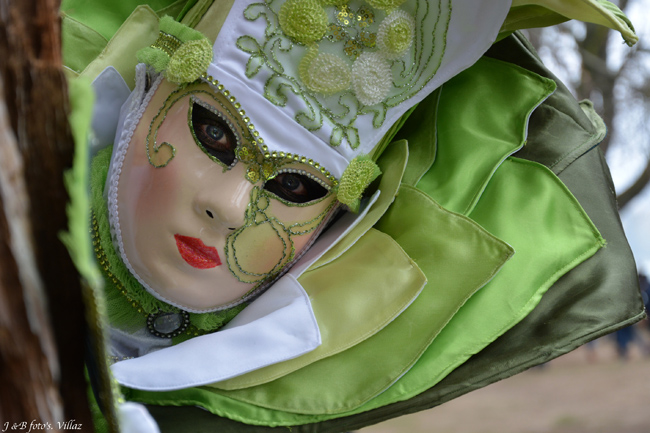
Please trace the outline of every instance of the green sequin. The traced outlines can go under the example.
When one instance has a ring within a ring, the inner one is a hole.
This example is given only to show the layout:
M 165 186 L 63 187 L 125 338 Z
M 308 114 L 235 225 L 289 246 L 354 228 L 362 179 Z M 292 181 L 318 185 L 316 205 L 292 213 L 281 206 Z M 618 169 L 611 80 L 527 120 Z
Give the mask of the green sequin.
M 347 3 L 348 3 L 349 0 L 320 0 L 320 3 L 325 6 L 329 6 L 333 5 L 337 6 L 338 5 L 343 5 Z
M 413 19 L 409 15 L 402 11 L 395 11 L 383 21 L 378 33 L 378 41 L 380 50 L 385 57 L 389 59 L 393 59 L 401 57 L 409 48 L 413 40 L 414 27 L 415 27 Z
M 318 54 L 318 49 L 314 46 L 302 60 L 299 66 L 299 76 L 308 89 L 326 95 L 340 92 L 349 88 L 351 81 L 351 73 L 350 68 L 340 57 L 327 53 Z
M 157 40 L 150 47 L 161 50 L 165 52 L 170 58 L 176 50 L 182 45 L 182 41 L 174 36 L 170 34 L 160 30 Z

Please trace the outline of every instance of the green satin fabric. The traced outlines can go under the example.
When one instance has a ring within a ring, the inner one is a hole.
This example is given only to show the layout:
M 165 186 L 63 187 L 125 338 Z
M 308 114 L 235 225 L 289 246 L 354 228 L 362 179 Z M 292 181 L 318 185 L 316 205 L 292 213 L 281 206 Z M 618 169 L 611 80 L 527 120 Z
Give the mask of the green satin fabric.
M 409 152 L 407 142 L 403 140 L 394 144 L 377 162 L 382 172 L 378 188 L 381 192 L 380 196 L 362 221 L 355 227 L 336 245 L 328 251 L 315 263 L 309 269 L 314 270 L 328 263 L 342 255 L 367 231 L 378 221 L 392 203 L 400 185 L 400 182 L 404 174 L 409 156 Z
M 549 26 L 573 19 L 594 23 L 619 31 L 630 46 L 638 40 L 631 22 L 617 6 L 607 0 L 514 0 L 510 11 L 501 29 L 501 34 L 507 34 L 517 30 L 529 28 Z
M 93 29 L 107 40 L 111 39 L 118 29 L 126 20 L 137 6 L 145 4 L 154 10 L 158 11 L 162 14 L 171 15 L 177 15 L 189 1 L 185 0 L 152 0 L 145 1 L 121 0 L 93 0 L 92 5 L 86 0 L 62 0 L 60 9 L 63 13 L 88 27 Z
M 467 298 L 489 281 L 512 254 L 511 248 L 488 233 L 467 218 L 444 210 L 424 194 L 412 188 L 402 187 L 393 206 L 397 227 L 410 228 L 396 237 L 400 244 L 411 242 L 415 247 L 409 253 L 437 281 L 427 285 L 416 301 L 383 330 L 349 350 L 315 363 L 266 385 L 222 394 L 231 398 L 270 408 L 299 413 L 332 414 L 353 410 L 382 391 L 408 370 Z M 372 320 L 372 316 L 361 315 L 367 309 L 353 300 L 358 297 L 362 303 L 366 292 L 374 292 L 374 296 L 382 296 L 381 289 L 394 290 L 402 269 L 393 257 L 391 264 L 379 259 L 384 256 L 395 257 L 400 250 L 391 253 L 391 246 L 398 244 L 385 234 L 372 230 L 362 237 L 338 259 L 305 274 L 301 281 L 308 292 L 315 286 L 321 285 L 324 292 L 339 285 L 349 291 L 345 297 L 334 297 L 329 314 L 344 321 L 346 315 L 358 315 L 360 320 Z M 262 415 L 254 410 L 245 420 L 262 419 L 269 424 L 285 424 L 292 415 L 274 411 L 265 411 Z M 386 154 L 386 159 L 379 164 L 387 175 L 387 164 L 403 165 L 398 156 L 403 143 L 397 142 Z M 201 403 L 219 412 L 224 407 L 223 398 L 206 392 Z M 169 394 L 170 400 L 196 394 L 201 392 L 184 390 Z M 135 391 L 130 398 L 166 398 L 163 393 L 147 395 Z M 311 418 L 298 417 L 288 422 L 302 423 Z M 473 263 L 473 272 L 464 272 L 464 265 Z M 236 412 L 245 413 L 248 408 L 243 405 Z M 437 255 L 429 254 L 432 250 L 446 253 Z
M 402 187 L 391 210 L 395 210 L 391 217 L 395 221 L 377 225 L 380 230 L 384 224 L 397 228 L 387 239 L 394 238 L 401 245 L 410 245 L 408 253 L 428 275 L 430 281 L 415 302 L 382 331 L 344 352 L 314 364 L 262 387 L 256 387 L 223 394 L 231 398 L 276 410 L 317 415 L 338 413 L 353 410 L 382 391 L 405 373 L 421 355 L 438 333 L 467 299 L 493 277 L 512 254 L 512 249 L 466 218 L 446 211 L 421 192 L 409 187 Z M 356 257 L 346 254 L 339 259 L 350 263 L 350 273 L 340 275 L 339 283 L 347 286 L 350 292 L 360 289 L 363 284 L 379 289 L 372 281 L 349 284 L 345 275 L 357 274 L 366 278 L 381 272 L 383 263 L 371 261 L 370 252 L 387 248 L 379 242 L 369 242 L 365 253 Z M 341 306 L 339 317 L 343 317 L 348 306 Z M 367 242 L 366 238 L 372 231 L 358 241 L 362 246 Z M 270 422 L 286 423 L 279 419 L 269 418 Z M 466 272 L 465 268 L 469 263 L 473 272 Z M 358 248 L 356 243 L 350 252 Z
M 277 410 L 309 414 L 338 413 L 361 404 L 385 389 L 407 370 L 427 345 L 431 338 L 432 329 L 415 329 L 408 341 L 399 338 L 402 333 L 399 324 L 408 318 L 411 306 L 383 329 L 372 336 L 358 334 L 357 344 L 343 352 L 317 361 L 267 384 L 229 392 L 221 391 L 216 392 L 233 399 Z M 358 289 L 368 295 L 363 286 L 377 291 L 369 296 L 385 297 L 383 288 L 394 289 L 405 272 L 401 269 L 404 265 L 395 259 L 403 254 L 399 246 L 389 236 L 372 229 L 354 245 L 345 256 L 323 268 L 321 276 L 328 272 L 327 282 L 311 277 L 309 282 L 314 285 L 322 285 L 322 290 L 327 291 L 326 282 L 342 284 L 349 293 Z M 357 309 L 365 299 L 354 294 L 350 304 L 342 298 L 332 299 L 331 311 L 343 321 L 349 313 L 363 319 L 364 308 Z M 377 267 L 366 264 L 369 258 L 376 260 L 376 264 L 386 266 L 383 272 Z M 396 273 L 390 272 L 388 266 L 395 266 Z M 387 347 L 391 348 L 395 350 L 381 350 Z M 420 286 L 424 285 L 423 277 Z
M 561 179 L 582 204 L 607 241 L 607 246 L 560 278 L 543 296 L 538 306 L 517 325 L 454 370 L 440 382 L 417 396 L 368 411 L 327 421 L 292 427 L 291 432 L 306 433 L 339 432 L 353 430 L 397 416 L 429 408 L 558 356 L 592 339 L 639 320 L 644 316 L 636 281 L 635 267 L 618 218 L 611 180 L 604 160 L 598 149 L 587 152 L 591 143 L 603 134 L 602 122 L 590 123 L 593 116 L 586 104 L 582 108 L 561 85 L 556 92 L 532 115 L 529 127 L 529 143 L 516 155 L 538 160 L 559 173 Z M 244 425 L 232 420 L 211 416 L 208 412 L 189 407 L 151 406 L 147 407 L 160 424 L 162 433 L 177 431 L 191 423 L 193 430 L 214 429 L 223 432 L 249 431 L 258 433 L 276 431 L 269 427 Z M 516 35 L 495 46 L 488 54 L 504 60 L 514 61 L 532 70 L 552 77 L 522 38 Z M 238 415 L 239 405 L 231 399 L 218 402 L 225 411 L 241 422 L 246 417 Z M 201 402 L 201 390 L 191 390 L 184 403 Z M 414 115 L 426 120 L 424 115 L 416 111 Z M 523 165 L 520 161 L 513 161 L 514 166 Z M 431 125 L 430 121 L 419 125 Z M 557 137 L 569 137 L 558 141 Z
M 62 29 L 63 62 L 70 78 L 82 75 L 92 80 L 109 65 L 115 67 L 129 86 L 133 88 L 134 68 L 137 63 L 136 54 L 138 50 L 152 44 L 158 36 L 158 18 L 167 15 L 172 16 L 190 26 L 195 26 L 213 40 L 225 18 L 233 0 L 151 0 L 147 2 L 128 0 L 63 0 L 61 5 Z
M 615 203 L 609 192 L 613 187 L 600 153 L 594 151 L 584 154 L 603 134 L 599 122 L 592 123 L 594 118 L 587 105 L 580 107 L 562 87 L 531 116 L 529 144 L 516 155 L 540 161 L 555 171 L 582 203 L 608 242 L 608 246 L 558 280 L 542 298 L 538 307 L 517 325 L 454 370 L 439 383 L 418 395 L 407 399 L 408 393 L 401 394 L 404 399 L 375 409 L 370 404 L 343 417 L 319 422 L 317 417 L 266 410 L 198 389 L 149 396 L 127 391 L 127 398 L 140 399 L 165 406 L 147 406 L 159 423 L 162 432 L 216 430 L 226 432 L 246 431 L 263 432 L 271 431 L 269 427 L 249 425 L 267 422 L 271 418 L 281 418 L 296 432 L 334 432 L 355 429 L 396 416 L 430 407 L 513 374 L 538 363 L 547 361 L 591 339 L 640 319 L 644 315 L 636 289 L 634 265 L 617 217 Z M 490 55 L 524 64 L 529 69 L 549 75 L 519 37 L 510 37 L 497 46 Z M 220 409 L 216 413 L 226 414 L 234 420 L 220 418 L 192 407 L 171 407 L 196 404 Z M 470 216 L 480 215 L 480 202 Z M 512 159 L 513 167 L 526 165 L 522 162 Z M 508 160 L 496 173 L 512 164 Z M 488 196 L 491 186 L 484 191 L 482 199 Z M 378 403 L 383 394 L 370 402 Z M 432 120 L 420 125 L 433 125 Z M 442 340 L 442 333 L 433 343 Z M 570 138 L 557 141 L 558 136 Z M 401 384 L 401 379 L 390 390 Z M 236 421 L 249 423 L 244 426 Z
M 62 11 L 61 26 L 62 42 L 64 47 L 63 54 L 63 61 L 65 65 L 76 73 L 80 73 L 93 60 L 100 54 L 107 44 L 108 40 L 98 32 L 92 28 L 72 18 Z
M 217 417 L 191 406 L 198 404 L 235 420 L 251 424 L 293 425 L 293 432 L 331 432 L 351 430 L 389 418 L 440 404 L 457 396 L 561 355 L 587 341 L 644 318 L 637 287 L 634 264 L 617 216 L 615 200 L 609 192 L 614 190 L 604 160 L 598 150 L 590 151 L 604 136 L 604 127 L 588 103 L 577 104 L 561 84 L 557 92 L 549 97 L 530 117 L 528 144 L 515 153 L 517 157 L 540 162 L 557 174 L 581 203 L 607 241 L 607 246 L 560 278 L 544 295 L 536 308 L 518 324 L 466 361 L 462 362 L 437 384 L 425 389 L 440 378 L 435 376 L 427 383 L 409 384 L 410 377 L 417 381 L 418 371 L 429 373 L 426 366 L 427 354 L 439 347 L 442 351 L 447 333 L 478 296 L 473 297 L 435 339 L 418 363 L 387 391 L 346 413 L 318 416 L 276 411 L 221 396 L 199 388 L 154 395 L 127 391 L 127 398 L 168 406 L 148 406 L 163 431 L 200 431 L 204 430 L 268 432 L 268 427 L 243 426 L 235 421 Z M 134 62 L 126 53 L 136 51 L 156 36 L 157 18 L 149 7 L 140 7 L 111 43 L 83 74 L 92 78 L 107 65 L 115 63 L 128 78 Z M 491 188 L 503 171 L 527 184 L 531 170 L 541 169 L 534 164 L 525 169 L 527 163 L 511 157 L 501 165 L 487 185 L 476 172 L 469 171 L 469 184 L 462 182 L 464 197 L 455 204 L 498 236 L 508 240 L 504 235 L 511 227 L 503 220 L 482 209 L 483 201 L 492 196 Z M 417 145 L 404 175 L 404 185 L 416 185 L 420 179 L 437 157 L 435 144 L 438 101 L 436 93 L 421 103 L 410 120 L 417 120 L 415 130 L 409 130 L 409 120 L 397 138 L 405 138 Z M 106 38 L 80 22 L 67 22 L 64 17 L 64 36 L 76 35 L 66 50 L 70 67 L 81 70 L 86 58 L 91 60 Z M 515 34 L 494 47 L 488 56 L 516 63 L 527 69 L 552 78 L 522 38 Z M 508 267 L 520 258 L 521 247 L 511 242 L 518 252 L 497 276 L 506 276 Z M 517 212 L 516 222 L 528 224 L 535 230 L 540 229 L 526 218 L 520 220 L 519 203 L 511 205 Z M 402 186 L 397 200 L 406 200 L 410 194 L 422 194 Z M 527 265 L 517 265 L 520 275 L 535 267 L 533 262 Z M 500 153 L 503 157 L 518 147 L 511 143 Z M 354 386 L 363 386 L 363 378 L 344 392 L 358 393 Z M 486 189 L 476 195 L 467 194 L 477 185 Z M 415 258 L 404 238 L 399 245 Z M 528 302 L 534 304 L 545 289 L 540 289 Z M 557 273 L 544 282 L 550 285 L 562 271 L 559 265 Z M 475 110 L 479 118 L 491 114 L 490 110 Z M 333 401 L 329 405 L 336 411 L 346 410 Z M 513 289 L 522 280 L 513 274 Z M 487 293 L 493 281 L 476 294 Z M 389 344 L 374 359 L 383 358 Z M 443 106 L 440 118 L 450 112 Z M 380 238 L 373 229 L 368 236 Z M 329 258 L 344 257 L 343 251 Z M 478 317 L 487 309 L 477 308 Z M 459 332 L 466 331 L 459 320 Z M 367 342 L 378 338 L 388 327 Z M 435 187 L 428 191 L 435 196 Z
M 103 50 L 107 47 L 108 43 L 137 8 L 145 7 L 159 16 L 170 15 L 175 17 L 179 15 L 186 5 L 194 2 L 186 0 L 150 0 L 146 2 L 127 0 L 94 0 L 90 2 L 86 0 L 63 0 L 61 3 L 63 56 L 64 64 L 74 72 L 80 73 L 93 61 L 100 56 Z M 135 35 L 134 41 L 144 42 Z M 135 63 L 135 58 L 127 60 Z M 124 39 L 117 45 L 122 46 Z M 111 45 L 116 45 L 112 40 Z
M 138 400 L 150 401 L 153 397 L 158 404 L 172 404 L 175 399 L 186 401 L 196 398 L 195 403 L 228 417 L 234 416 L 248 423 L 261 423 L 269 425 L 302 424 L 355 409 L 390 385 L 410 368 L 461 305 L 477 290 L 490 280 L 512 253 L 512 249 L 463 216 L 446 211 L 421 192 L 409 187 L 403 187 L 399 192 L 392 217 L 399 221 L 396 225 L 403 229 L 394 235 L 399 243 L 413 245 L 408 254 L 436 280 L 426 286 L 416 301 L 382 331 L 345 352 L 320 361 L 266 385 L 237 391 L 217 394 L 195 389 L 166 393 L 145 393 L 132 391 L 128 397 Z M 384 234 L 376 240 L 366 238 L 379 236 L 380 232 L 371 229 L 340 259 L 348 263 L 352 274 L 339 274 L 340 282 L 355 291 L 366 281 L 350 285 L 345 276 L 354 274 L 365 275 L 364 279 L 375 273 L 380 273 L 383 263 L 370 261 L 371 253 L 386 249 L 392 239 Z M 224 397 L 252 404 L 246 405 L 228 401 Z M 350 254 L 366 246 L 365 251 L 357 256 Z M 465 266 L 470 262 L 473 272 L 466 272 Z M 273 410 L 263 410 L 253 405 L 262 406 Z M 300 413 L 315 415 L 311 417 L 297 415 Z M 430 254 L 438 250 L 441 254 Z M 429 230 L 432 225 L 438 229 Z
M 533 110 L 555 90 L 555 82 L 513 65 L 505 66 L 494 59 L 482 58 L 471 69 L 462 73 L 443 86 L 437 120 L 437 136 L 438 142 L 436 159 L 431 169 L 422 177 L 417 186 L 428 193 L 446 209 L 468 215 L 473 209 L 494 173 L 505 158 L 522 147 L 526 138 L 528 117 Z M 483 103 L 467 104 L 478 97 L 482 98 Z M 487 92 L 491 97 L 482 97 Z
M 355 415 L 291 429 L 297 433 L 334 432 L 354 430 L 398 416 L 433 407 L 562 355 L 589 341 L 641 320 L 645 315 L 639 292 L 635 265 L 618 216 L 613 184 L 602 153 L 593 147 L 604 134 L 604 126 L 591 109 L 591 104 L 577 103 L 568 90 L 558 82 L 558 90 L 531 116 L 528 145 L 516 155 L 538 161 L 554 171 L 579 201 L 607 242 L 607 246 L 560 278 L 544 295 L 539 304 L 526 318 L 480 352 L 452 372 L 439 383 L 413 398 Z M 496 45 L 488 52 L 488 56 L 516 63 L 538 73 L 556 79 L 543 65 L 528 42 L 520 35 L 516 34 Z M 221 429 L 236 428 L 237 424 L 221 418 L 217 424 Z M 189 411 L 176 411 L 165 415 L 182 416 Z M 264 427 L 251 430 L 258 433 L 270 431 Z M 151 407 L 156 417 L 160 416 L 160 410 Z
M 419 143 L 419 146 L 409 146 L 409 157 L 402 181 L 403 185 L 415 186 L 431 167 L 436 157 L 438 107 L 440 99 L 441 89 L 439 88 L 417 105 L 410 116 L 405 122 L 402 129 L 397 133 L 395 138 L 414 143 Z M 424 128 L 420 127 L 425 123 L 430 127 Z
M 135 67 L 137 63 L 136 52 L 142 48 L 152 44 L 158 36 L 158 15 L 147 5 L 137 6 L 113 36 L 110 41 L 93 60 L 81 57 L 84 50 L 94 50 L 94 48 L 84 48 L 78 52 L 75 44 L 84 42 L 85 36 L 67 33 L 63 33 L 64 61 L 68 67 L 75 67 L 74 74 L 92 80 L 108 66 L 114 67 L 122 76 L 129 87 L 133 88 L 135 84 Z M 67 28 L 81 28 L 76 24 Z

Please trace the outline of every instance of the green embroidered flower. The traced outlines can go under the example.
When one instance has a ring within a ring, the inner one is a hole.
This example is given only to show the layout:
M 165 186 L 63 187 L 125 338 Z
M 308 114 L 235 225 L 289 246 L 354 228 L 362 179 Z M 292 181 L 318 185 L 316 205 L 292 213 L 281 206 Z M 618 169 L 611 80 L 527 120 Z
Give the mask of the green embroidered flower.
M 213 56 L 212 47 L 208 39 L 202 39 L 184 42 L 174 53 L 169 62 L 164 76 L 170 81 L 179 84 L 192 82 L 200 78 L 202 74 L 206 72 Z
M 383 101 L 386 97 L 392 86 L 392 74 L 390 70 L 390 66 L 385 58 L 377 52 L 372 53 L 364 52 L 355 61 L 352 67 L 352 87 L 358 100 L 365 105 L 374 105 Z
M 381 23 L 377 33 L 377 46 L 386 59 L 397 59 L 403 56 L 411 45 L 413 40 L 415 25 L 415 21 L 409 14 L 402 10 L 397 10 L 392 13 Z
M 317 0 L 289 0 L 282 5 L 279 14 L 279 21 L 281 29 L 286 35 L 299 42 L 305 44 L 309 44 L 319 40 L 326 34 L 328 27 L 328 18 L 326 12 Z
M 318 54 L 318 48 L 313 46 L 302 60 L 299 66 L 299 76 L 307 88 L 315 92 L 327 95 L 332 94 L 348 89 L 351 82 L 351 72 L 349 67 L 344 60 L 333 54 L 326 53 Z
M 352 160 L 342 175 L 338 188 L 337 195 L 337 200 L 348 207 L 352 211 L 356 213 L 359 209 L 361 196 L 370 183 L 378 177 L 381 173 L 379 167 L 366 155 L 361 155 Z
M 392 10 L 398 7 L 407 0 L 366 0 L 374 8 L 383 10 L 388 11 Z

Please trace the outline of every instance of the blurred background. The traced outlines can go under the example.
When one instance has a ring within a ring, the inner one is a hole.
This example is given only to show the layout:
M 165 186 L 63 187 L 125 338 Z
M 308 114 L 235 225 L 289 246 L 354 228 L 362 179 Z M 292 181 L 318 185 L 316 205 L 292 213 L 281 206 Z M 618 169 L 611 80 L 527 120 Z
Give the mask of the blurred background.
M 398 418 L 363 429 L 364 433 L 643 433 L 650 432 L 650 323 L 647 319 L 637 324 L 597 340 L 553 361 L 456 399 L 430 410 Z M 639 43 L 630 50 L 619 35 L 604 28 L 572 22 L 551 28 L 528 31 L 527 35 L 548 67 L 566 84 L 578 100 L 590 99 L 608 126 L 608 136 L 599 148 L 606 154 L 615 184 L 622 221 L 637 263 L 644 300 L 648 309 L 650 288 L 646 277 L 650 272 L 650 132 L 650 0 L 614 0 L 632 21 L 639 37 Z

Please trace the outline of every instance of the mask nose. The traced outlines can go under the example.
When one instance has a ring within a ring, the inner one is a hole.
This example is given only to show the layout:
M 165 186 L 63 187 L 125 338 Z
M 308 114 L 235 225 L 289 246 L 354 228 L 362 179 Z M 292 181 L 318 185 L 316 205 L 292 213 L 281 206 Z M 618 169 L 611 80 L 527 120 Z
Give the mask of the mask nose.
M 206 189 L 197 197 L 195 209 L 201 219 L 208 225 L 213 227 L 218 230 L 224 228 L 231 231 L 243 226 L 245 219 L 245 213 L 250 201 L 250 195 L 254 185 L 249 182 L 242 176 L 238 176 L 234 173 L 228 173 L 229 176 L 222 176 L 219 182 Z
M 210 206 L 205 206 L 205 214 L 207 217 L 208 222 L 212 225 L 220 225 L 231 231 L 235 230 L 243 224 L 243 218 L 237 218 L 234 212 L 229 212 L 226 215 L 225 212 L 219 212 L 215 211 L 216 207 Z

